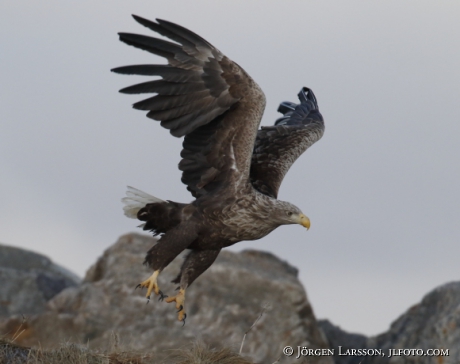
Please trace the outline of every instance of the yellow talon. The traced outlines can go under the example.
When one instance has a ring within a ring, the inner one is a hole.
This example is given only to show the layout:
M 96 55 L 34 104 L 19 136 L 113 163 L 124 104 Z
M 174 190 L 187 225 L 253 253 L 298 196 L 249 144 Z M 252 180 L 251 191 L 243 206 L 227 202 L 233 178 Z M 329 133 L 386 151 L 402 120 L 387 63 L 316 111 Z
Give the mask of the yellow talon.
M 141 288 L 147 288 L 146 299 L 150 299 L 151 292 L 154 291 L 156 295 L 162 294 L 161 293 L 157 282 L 157 278 L 160 272 L 161 271 L 157 270 L 146 280 L 139 284 L 136 288 L 140 287 Z
M 186 314 L 185 311 L 185 289 L 180 289 L 178 294 L 175 296 L 169 297 L 164 300 L 168 303 L 175 302 L 176 302 L 176 309 L 178 309 L 178 320 L 183 322 L 185 323 Z

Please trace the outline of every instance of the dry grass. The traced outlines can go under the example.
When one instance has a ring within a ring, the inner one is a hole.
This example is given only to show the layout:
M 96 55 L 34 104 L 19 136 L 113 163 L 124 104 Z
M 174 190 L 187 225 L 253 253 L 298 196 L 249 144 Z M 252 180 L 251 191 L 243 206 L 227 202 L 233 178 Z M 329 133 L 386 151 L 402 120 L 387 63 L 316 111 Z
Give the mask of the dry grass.
M 266 305 L 249 329 L 244 334 L 239 353 L 235 353 L 232 349 L 226 348 L 217 349 L 209 347 L 202 342 L 198 341 L 192 344 L 187 348 L 171 350 L 168 359 L 162 360 L 156 360 L 152 355 L 133 352 L 121 351 L 119 345 L 119 338 L 116 333 L 112 333 L 111 342 L 111 349 L 109 353 L 102 353 L 89 350 L 86 346 L 72 343 L 62 343 L 58 349 L 50 350 L 44 350 L 40 348 L 28 348 L 15 344 L 15 340 L 23 333 L 26 322 L 25 316 L 22 323 L 12 337 L 12 339 L 0 338 L 0 364 L 161 364 L 253 364 L 253 362 L 241 356 L 241 354 L 247 334 L 254 328 L 267 309 Z M 274 364 L 277 363 L 279 359 Z
M 196 342 L 191 347 L 191 348 L 175 350 L 173 355 L 171 357 L 172 361 L 170 362 L 177 364 L 252 364 L 253 362 L 246 359 L 226 347 L 218 350 L 214 349 L 211 349 L 201 342 Z
M 99 353 L 90 351 L 85 346 L 67 343 L 54 350 L 46 350 L 22 347 L 17 345 L 10 341 L 0 339 L 0 364 L 161 364 L 159 363 L 173 364 L 252 364 L 252 362 L 245 359 L 227 348 L 219 349 L 212 349 L 199 342 L 192 345 L 190 348 L 173 350 L 168 360 L 155 361 L 153 356 L 127 352 Z
M 161 360 L 156 358 L 152 355 L 120 350 L 119 339 L 117 333 L 112 333 L 111 342 L 111 351 L 102 353 L 89 350 L 87 346 L 73 343 L 62 343 L 58 349 L 46 350 L 39 348 L 29 348 L 18 345 L 14 342 L 25 330 L 26 319 L 24 317 L 22 323 L 12 337 L 12 339 L 0 338 L 0 364 L 161 364 L 253 364 L 253 362 L 246 359 L 240 355 L 243 347 L 246 336 L 249 332 L 256 324 L 265 312 L 265 308 L 249 329 L 245 332 L 239 354 L 228 348 L 223 348 L 217 349 L 209 347 L 200 341 L 194 343 L 186 348 L 171 350 L 167 359 Z

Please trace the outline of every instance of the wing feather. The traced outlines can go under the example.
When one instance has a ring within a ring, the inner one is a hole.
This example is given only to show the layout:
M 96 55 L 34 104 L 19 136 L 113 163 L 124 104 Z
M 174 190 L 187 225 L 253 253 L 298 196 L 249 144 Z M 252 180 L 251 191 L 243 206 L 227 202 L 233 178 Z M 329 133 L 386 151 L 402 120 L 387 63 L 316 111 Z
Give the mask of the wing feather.
M 202 82 L 173 82 L 161 80 L 155 80 L 142 83 L 121 89 L 120 92 L 128 94 L 151 93 L 158 93 L 164 95 L 180 95 L 192 93 L 205 90 L 207 86 Z
M 128 66 L 119 67 L 113 70 L 117 73 L 130 75 L 161 76 L 163 80 L 177 82 L 197 82 L 201 80 L 201 76 L 198 72 L 191 70 L 174 67 L 167 65 L 134 65 Z
M 209 43 L 194 33 L 184 28 L 169 22 L 157 20 L 158 24 L 134 15 L 135 20 L 152 30 L 180 43 L 175 43 L 143 35 L 127 33 L 119 33 L 120 40 L 130 45 L 166 58 L 169 65 L 142 65 L 126 66 L 113 69 L 112 71 L 123 74 L 157 75 L 163 79 L 145 82 L 124 88 L 120 92 L 129 94 L 146 93 L 156 93 L 156 96 L 134 103 L 133 108 L 150 111 L 147 116 L 156 120 L 163 121 L 162 126 L 170 130 L 172 135 L 180 137 L 213 119 L 227 110 L 238 101 L 241 96 L 237 92 L 229 93 L 231 85 L 221 76 L 228 68 L 228 62 L 218 63 L 225 57 Z
M 313 93 L 310 89 L 304 87 L 298 95 L 301 102 L 299 105 L 289 102 L 282 102 L 278 110 L 285 115 L 276 121 L 274 126 L 264 127 L 258 132 L 254 148 L 252 159 L 250 176 L 252 184 L 258 191 L 274 198 L 277 198 L 279 188 L 288 170 L 301 154 L 305 152 L 308 148 L 321 138 L 324 132 L 324 123 L 322 115 L 319 113 L 317 101 Z
M 233 181 L 249 181 L 249 173 L 254 142 L 265 103 L 265 97 L 258 86 L 243 69 L 229 59 L 203 38 L 187 29 L 176 24 L 159 19 L 155 22 L 133 15 L 134 19 L 151 30 L 169 38 L 172 42 L 143 35 L 128 33 L 119 33 L 120 39 L 124 43 L 149 52 L 167 59 L 168 65 L 136 65 L 119 67 L 112 70 L 117 73 L 151 76 L 158 76 L 162 79 L 151 80 L 124 88 L 120 92 L 130 94 L 156 93 L 156 95 L 135 103 L 133 108 L 148 111 L 147 116 L 161 122 L 161 126 L 169 130 L 172 135 L 178 137 L 185 136 L 179 167 L 183 172 L 182 180 L 195 197 L 203 196 L 218 188 L 232 183 L 229 176 L 233 175 Z

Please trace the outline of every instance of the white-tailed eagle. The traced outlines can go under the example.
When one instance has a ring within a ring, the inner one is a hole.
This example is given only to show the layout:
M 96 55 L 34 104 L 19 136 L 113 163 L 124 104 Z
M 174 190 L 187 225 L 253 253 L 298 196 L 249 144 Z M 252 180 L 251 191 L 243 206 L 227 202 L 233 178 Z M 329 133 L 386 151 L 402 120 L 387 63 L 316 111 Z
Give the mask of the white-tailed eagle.
M 138 286 L 147 288 L 147 299 L 153 292 L 168 302 L 176 302 L 179 320 L 185 322 L 185 291 L 192 282 L 211 266 L 222 249 L 241 241 L 260 239 L 281 225 L 298 224 L 310 228 L 310 220 L 294 204 L 276 199 L 283 177 L 297 158 L 323 135 L 325 125 L 313 92 L 304 86 L 299 94 L 300 104 L 282 102 L 278 110 L 284 115 L 273 126 L 259 127 L 265 104 L 265 95 L 254 80 L 238 65 L 201 37 L 185 28 L 173 23 L 158 19 L 156 23 L 133 15 L 138 23 L 172 40 L 173 42 L 137 34 L 118 33 L 122 42 L 168 59 L 168 65 L 133 65 L 112 69 L 117 73 L 162 77 L 125 88 L 119 92 L 130 94 L 153 93 L 157 94 L 134 104 L 135 109 L 148 111 L 147 116 L 158 121 L 176 137 L 184 137 L 179 168 L 182 172 L 182 181 L 195 199 L 192 203 L 181 203 L 160 199 L 131 187 L 123 199 L 125 215 L 144 221 L 143 229 L 162 236 L 147 253 L 145 261 L 155 272 Z M 184 249 L 191 249 L 174 281 L 179 284 L 179 293 L 171 298 L 162 294 L 157 281 L 158 275 Z

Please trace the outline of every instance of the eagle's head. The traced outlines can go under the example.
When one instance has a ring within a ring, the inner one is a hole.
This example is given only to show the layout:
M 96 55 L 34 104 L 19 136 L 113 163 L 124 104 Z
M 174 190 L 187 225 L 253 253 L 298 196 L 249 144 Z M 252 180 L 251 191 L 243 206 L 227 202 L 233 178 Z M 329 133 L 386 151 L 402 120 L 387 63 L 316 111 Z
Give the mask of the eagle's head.
M 304 214 L 302 212 L 298 207 L 288 202 L 276 200 L 276 207 L 272 214 L 272 218 L 280 225 L 299 224 L 307 228 L 307 231 L 310 227 L 310 219 Z

